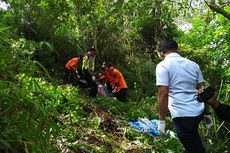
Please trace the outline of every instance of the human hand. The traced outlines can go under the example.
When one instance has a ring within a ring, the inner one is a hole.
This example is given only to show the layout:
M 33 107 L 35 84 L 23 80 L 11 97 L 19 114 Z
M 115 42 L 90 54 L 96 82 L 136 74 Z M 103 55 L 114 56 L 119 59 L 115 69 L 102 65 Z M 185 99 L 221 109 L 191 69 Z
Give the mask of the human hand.
M 116 93 L 116 89 L 115 87 L 112 91 L 113 94 Z
M 206 124 L 206 128 L 209 129 L 210 129 L 213 124 L 211 115 L 204 115 L 204 120 Z
M 204 89 L 203 85 L 202 88 L 201 88 L 198 90 L 197 99 L 198 102 L 205 102 L 212 97 L 215 93 L 215 89 L 214 88 L 210 86 Z
M 158 125 L 159 136 L 165 136 L 166 134 L 165 130 L 166 126 L 165 121 L 163 120 L 159 120 Z
M 198 95 L 204 92 L 205 87 L 203 86 L 202 85 L 200 89 L 198 89 L 197 95 Z
M 80 75 L 78 74 L 78 70 L 75 70 L 75 71 L 77 78 L 80 78 Z

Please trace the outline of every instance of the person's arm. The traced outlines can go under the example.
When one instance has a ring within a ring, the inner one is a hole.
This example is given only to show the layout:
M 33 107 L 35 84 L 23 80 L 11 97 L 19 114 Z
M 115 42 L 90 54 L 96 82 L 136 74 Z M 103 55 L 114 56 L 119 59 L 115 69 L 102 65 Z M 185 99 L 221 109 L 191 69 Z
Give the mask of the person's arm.
M 209 108 L 210 108 L 208 104 L 204 103 L 204 114 L 203 118 L 206 124 L 206 128 L 209 129 L 213 126 L 213 123 L 211 114 L 209 110 Z M 203 81 L 199 83 L 198 82 L 197 87 L 198 93 L 203 92 L 205 88 L 205 83 Z M 200 102 L 203 102 L 203 100 L 198 98 L 197 97 L 197 101 Z M 203 77 L 200 71 L 201 79 L 202 81 L 203 79 Z M 201 100 L 202 100 L 202 101 L 200 101 Z
M 159 135 L 165 135 L 165 129 L 166 127 L 165 118 L 167 114 L 168 110 L 168 105 L 169 87 L 169 73 L 166 67 L 164 67 L 164 64 L 158 64 L 156 68 L 156 84 L 158 88 L 158 96 L 157 94 L 158 102 L 158 112 L 159 120 L 158 127 Z
M 203 76 L 199 66 L 198 67 L 198 80 L 197 87 L 198 93 L 201 92 L 203 92 L 204 88 L 205 90 L 205 85 Z M 205 107 L 204 112 L 205 115 L 210 115 L 209 110 L 209 106 L 205 103 Z M 211 116 L 208 117 L 210 118 Z
M 158 96 L 157 94 L 158 102 L 158 112 L 159 120 L 163 121 L 164 119 L 165 121 L 165 118 L 168 112 L 168 98 L 169 90 L 168 86 L 158 86 Z
M 74 70 L 75 70 L 76 73 L 77 71 L 76 65 L 72 65 L 70 67 Z
M 203 91 L 205 88 L 205 83 L 203 82 L 199 83 L 197 85 L 198 94 L 200 92 L 204 92 Z M 209 111 L 209 107 L 205 102 L 205 106 L 204 113 L 206 115 L 210 115 Z
M 204 103 L 211 105 L 213 109 L 214 109 L 217 116 L 225 121 L 230 122 L 230 106 L 225 104 L 222 104 L 216 99 L 217 97 L 216 93 L 214 96 L 213 96 Z
M 66 64 L 65 67 L 70 70 L 71 68 L 71 64 L 73 59 L 69 60 Z
M 205 87 L 204 79 L 201 71 L 199 65 L 197 65 L 197 75 L 198 73 L 197 80 L 197 90 L 203 90 Z
M 114 75 L 114 82 L 115 82 L 114 86 L 115 92 L 117 92 L 121 89 L 119 87 L 120 77 L 121 79 L 121 74 L 120 73 L 116 71 Z
M 227 122 L 230 122 L 230 106 L 225 104 L 222 104 L 218 102 L 218 105 L 215 107 L 214 108 L 215 112 L 219 118 L 220 118 Z

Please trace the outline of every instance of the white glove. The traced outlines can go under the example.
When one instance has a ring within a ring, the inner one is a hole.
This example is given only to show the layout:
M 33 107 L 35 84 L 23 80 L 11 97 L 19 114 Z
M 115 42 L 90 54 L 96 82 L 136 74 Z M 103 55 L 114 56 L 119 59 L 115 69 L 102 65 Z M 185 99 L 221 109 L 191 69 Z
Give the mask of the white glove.
M 213 124 L 211 115 L 204 115 L 204 120 L 206 124 L 206 128 L 209 129 L 210 129 Z
M 79 73 L 78 75 L 78 70 L 75 70 L 75 72 L 77 76 L 78 80 L 80 77 Z
M 95 81 L 96 81 L 96 80 L 95 76 L 92 76 L 92 80 Z
M 114 89 L 113 88 L 112 93 L 116 93 L 116 89 Z
M 158 129 L 160 137 L 161 136 L 165 136 L 166 135 L 165 131 L 166 125 L 164 120 L 159 120 L 158 125 Z

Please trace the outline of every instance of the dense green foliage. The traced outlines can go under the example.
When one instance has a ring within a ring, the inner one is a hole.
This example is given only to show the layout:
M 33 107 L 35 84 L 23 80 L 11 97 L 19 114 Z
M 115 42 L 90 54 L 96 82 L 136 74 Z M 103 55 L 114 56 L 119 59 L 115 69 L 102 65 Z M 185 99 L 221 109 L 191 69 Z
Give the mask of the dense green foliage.
M 201 3 L 192 10 L 189 1 L 185 0 L 179 2 L 146 0 L 112 1 L 99 0 L 95 1 L 65 0 L 42 0 L 38 1 L 30 0 L 8 0 L 10 5 L 7 10 L 0 9 L 0 65 L 0 152 L 12 153 L 23 152 L 47 153 L 52 152 L 118 152 L 156 152 L 165 153 L 172 152 L 177 153 L 182 151 L 182 147 L 177 138 L 172 135 L 162 139 L 137 132 L 128 125 L 128 121 L 135 120 L 140 117 L 157 118 L 157 108 L 155 78 L 155 68 L 160 59 L 157 54 L 157 45 L 164 37 L 173 37 L 179 42 L 182 55 L 197 62 L 200 66 L 207 84 L 214 85 L 219 92 L 218 97 L 221 102 L 229 104 L 230 86 L 230 21 L 222 15 L 211 12 L 205 4 Z M 129 87 L 128 95 L 129 103 L 121 103 L 110 98 L 98 97 L 94 99 L 88 98 L 84 91 L 70 85 L 63 85 L 64 65 L 70 58 L 85 53 L 86 48 L 93 45 L 97 48 L 96 67 L 96 72 L 100 71 L 102 61 L 111 61 L 124 75 Z M 200 132 L 208 153 L 230 152 L 229 123 L 222 122 L 213 113 L 214 125 L 208 132 L 203 124 L 200 127 Z M 174 20 L 182 19 L 192 24 L 192 28 L 185 32 L 179 29 Z M 230 12 L 230 7 L 218 1 L 217 4 L 224 8 L 226 12 Z M 171 119 L 167 117 L 167 128 L 173 131 Z

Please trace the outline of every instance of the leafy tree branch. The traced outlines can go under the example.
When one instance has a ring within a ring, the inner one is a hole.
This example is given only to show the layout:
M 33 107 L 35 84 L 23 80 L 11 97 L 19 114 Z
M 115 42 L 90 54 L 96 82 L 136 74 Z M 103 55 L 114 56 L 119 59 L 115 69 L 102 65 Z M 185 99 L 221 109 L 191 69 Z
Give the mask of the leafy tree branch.
M 222 8 L 214 4 L 210 3 L 209 4 L 206 0 L 205 2 L 210 9 L 214 12 L 221 14 L 229 20 L 230 20 L 230 13 L 227 12 Z

